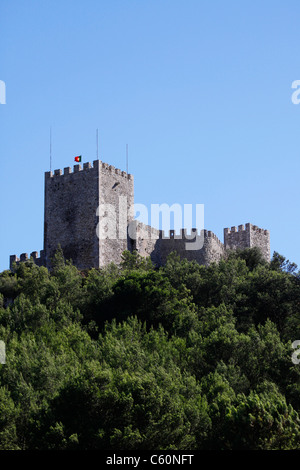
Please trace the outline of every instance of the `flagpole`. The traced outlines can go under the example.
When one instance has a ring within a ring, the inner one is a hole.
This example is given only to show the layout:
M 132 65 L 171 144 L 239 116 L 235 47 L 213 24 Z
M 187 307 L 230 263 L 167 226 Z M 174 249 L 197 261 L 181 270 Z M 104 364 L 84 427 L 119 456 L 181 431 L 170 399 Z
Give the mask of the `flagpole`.
M 96 149 L 97 161 L 99 159 L 98 156 L 98 127 L 96 130 Z
M 52 170 L 52 130 L 50 125 L 50 173 Z

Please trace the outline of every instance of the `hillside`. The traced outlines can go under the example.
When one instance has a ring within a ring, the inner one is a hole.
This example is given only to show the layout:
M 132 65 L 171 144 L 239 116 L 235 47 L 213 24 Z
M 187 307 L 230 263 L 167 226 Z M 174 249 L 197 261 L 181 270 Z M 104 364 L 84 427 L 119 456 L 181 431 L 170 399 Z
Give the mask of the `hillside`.
M 6 364 L 0 365 L 0 450 L 70 449 L 181 450 L 300 449 L 300 366 L 292 361 L 292 343 L 300 338 L 300 276 L 296 266 L 275 252 L 270 263 L 265 262 L 256 248 L 231 253 L 227 259 L 207 267 L 170 255 L 166 266 L 155 270 L 150 261 L 125 251 L 121 267 L 112 264 L 103 269 L 80 272 L 57 251 L 52 272 L 29 261 L 0 274 L 0 339 L 6 344 Z

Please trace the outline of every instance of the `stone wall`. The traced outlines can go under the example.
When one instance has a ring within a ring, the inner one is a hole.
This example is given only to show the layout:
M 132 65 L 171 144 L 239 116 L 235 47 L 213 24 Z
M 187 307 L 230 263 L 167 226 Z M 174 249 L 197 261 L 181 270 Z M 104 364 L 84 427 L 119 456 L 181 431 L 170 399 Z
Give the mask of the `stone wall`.
M 85 163 L 82 170 L 81 165 L 74 165 L 74 172 L 68 167 L 63 170 L 56 170 L 45 174 L 45 204 L 44 227 L 44 248 L 47 268 L 51 267 L 51 262 L 59 243 L 66 259 L 72 259 L 73 263 L 80 269 L 84 269 L 92 267 L 99 267 L 99 242 L 96 235 L 97 219 L 97 209 L 99 202 L 99 185 L 100 161 L 95 161 L 93 166 L 89 163 Z
M 250 247 L 255 247 L 253 246 L 259 247 L 265 259 L 269 262 L 271 257 L 270 254 L 270 233 L 268 230 L 262 229 L 258 227 L 255 225 L 250 224 L 246 224 L 246 226 L 249 225 L 250 235 Z
M 93 162 L 93 166 L 89 163 L 85 163 L 82 170 L 81 165 L 75 165 L 72 173 L 70 168 L 65 168 L 64 173 L 60 170 L 55 170 L 54 175 L 47 171 L 45 177 L 45 209 L 44 248 L 46 255 L 46 266 L 50 267 L 52 258 L 59 243 L 66 259 L 72 259 L 73 263 L 80 269 L 85 269 L 104 266 L 111 262 L 120 263 L 122 252 L 128 248 L 127 226 L 132 217 L 131 209 L 133 205 L 134 191 L 133 176 L 98 160 Z
M 226 249 L 242 249 L 256 247 L 260 248 L 262 254 L 267 261 L 270 261 L 270 234 L 268 230 L 261 229 L 254 225 L 247 223 L 244 228 L 244 225 L 239 225 L 238 228 L 234 226 L 234 227 L 224 229 L 224 244 Z
M 45 266 L 45 254 L 43 250 L 41 250 L 40 255 L 40 257 L 36 251 L 31 253 L 29 257 L 27 253 L 22 253 L 19 258 L 15 255 L 11 255 L 10 258 L 10 270 L 12 270 L 14 262 L 18 265 L 21 262 L 27 261 L 31 259 L 37 266 Z
M 199 234 L 194 228 L 191 234 L 188 234 L 183 228 L 178 235 L 174 230 L 170 230 L 169 234 L 161 233 L 159 250 L 160 252 L 160 260 L 161 264 L 165 264 L 166 261 L 169 254 L 174 251 L 179 255 L 182 260 L 184 258 L 190 261 L 194 260 L 200 264 L 204 265 L 208 265 L 213 262 L 218 262 L 224 255 L 224 246 L 213 232 L 205 230 L 202 230 Z
M 160 252 L 160 230 L 159 230 L 135 220 L 134 222 L 131 222 L 129 230 L 129 235 L 131 243 L 130 246 L 130 251 L 137 250 L 139 254 L 143 257 L 150 256 L 154 264 L 158 266 L 161 265 Z
M 132 221 L 134 215 L 133 211 L 134 197 L 134 180 L 132 175 L 108 165 L 102 162 L 100 168 L 99 191 L 99 202 L 101 206 L 98 213 L 99 217 L 99 224 L 103 224 L 103 226 L 110 224 L 110 232 L 104 233 L 99 236 L 100 256 L 100 266 L 104 266 L 111 262 L 120 263 L 123 251 L 131 248 L 127 232 L 129 223 Z

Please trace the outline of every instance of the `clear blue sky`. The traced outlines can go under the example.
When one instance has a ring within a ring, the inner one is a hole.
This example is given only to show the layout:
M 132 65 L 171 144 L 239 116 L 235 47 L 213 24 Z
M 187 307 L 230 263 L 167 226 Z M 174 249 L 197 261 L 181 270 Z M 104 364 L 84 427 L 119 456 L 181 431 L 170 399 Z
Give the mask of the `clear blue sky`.
M 300 235 L 299 200 L 300 142 L 300 106 L 292 103 L 292 82 L 300 78 L 299 29 L 300 1 L 256 0 L 247 1 L 150 0 L 0 0 L 0 79 L 6 82 L 6 105 L 0 105 L 0 202 L 1 206 L 0 271 L 8 268 L 10 254 L 39 251 L 43 248 L 44 172 L 49 169 L 49 130 L 52 125 L 52 146 L 53 168 L 73 166 L 75 155 L 81 154 L 84 162 L 96 159 L 96 129 L 99 128 L 99 159 L 126 170 L 126 143 L 129 147 L 129 171 L 135 176 L 135 201 L 149 206 L 153 203 L 205 204 L 205 228 L 214 231 L 223 242 L 223 228 L 250 222 L 271 231 L 271 253 L 275 250 L 300 266 L 298 242 Z

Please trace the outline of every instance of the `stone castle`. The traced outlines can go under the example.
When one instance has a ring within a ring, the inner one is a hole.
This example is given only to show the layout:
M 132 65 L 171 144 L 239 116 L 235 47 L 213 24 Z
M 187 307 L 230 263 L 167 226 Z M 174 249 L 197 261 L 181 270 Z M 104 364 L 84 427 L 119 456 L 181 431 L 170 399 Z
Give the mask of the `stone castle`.
M 207 265 L 222 258 L 228 250 L 252 247 L 259 247 L 265 259 L 270 261 L 270 232 L 249 223 L 242 225 L 224 229 L 224 243 L 222 243 L 212 231 L 202 230 L 199 234 L 195 228 L 190 235 L 183 228 L 178 235 L 173 229 L 167 233 L 133 220 L 132 208 L 134 203 L 134 176 L 96 159 L 93 164 L 87 163 L 74 165 L 73 172 L 70 167 L 45 173 L 44 216 L 44 248 L 40 253 L 32 252 L 29 257 L 39 266 L 51 267 L 51 260 L 60 244 L 65 258 L 70 259 L 80 270 L 103 267 L 111 262 L 120 263 L 122 252 L 136 250 L 141 256 L 150 256 L 156 266 L 160 266 L 164 264 L 169 253 L 175 251 L 183 258 Z M 99 210 L 99 205 L 113 208 L 116 224 L 116 237 L 99 237 L 97 229 L 100 218 L 104 216 Z M 28 253 L 22 253 L 19 258 L 15 255 L 10 256 L 10 270 L 17 263 L 28 260 Z M 199 249 L 189 249 L 189 243 L 198 243 Z M 131 228 L 134 227 L 134 236 Z

